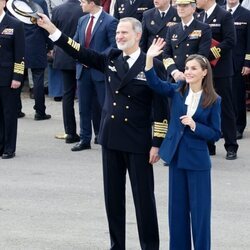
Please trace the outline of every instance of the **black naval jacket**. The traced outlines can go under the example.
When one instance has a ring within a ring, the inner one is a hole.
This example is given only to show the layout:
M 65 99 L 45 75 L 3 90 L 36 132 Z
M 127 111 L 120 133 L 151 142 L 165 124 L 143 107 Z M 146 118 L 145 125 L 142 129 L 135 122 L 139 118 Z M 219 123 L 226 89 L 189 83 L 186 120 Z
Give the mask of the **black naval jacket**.
M 208 56 L 209 61 L 216 59 L 218 59 L 217 63 L 213 70 L 213 77 L 228 77 L 233 76 L 234 72 L 233 70 L 232 51 L 236 43 L 236 35 L 233 18 L 231 14 L 217 4 L 213 12 L 208 18 L 206 22 L 210 27 L 212 31 L 212 38 L 220 43 L 216 46 L 212 46 L 210 50 L 209 57 Z M 205 11 L 203 11 L 196 16 L 198 20 L 202 21 L 204 16 Z
M 16 19 L 12 17 L 7 14 L 6 13 L 0 25 L 0 86 L 10 86 L 12 81 L 13 80 L 22 81 L 24 73 L 24 54 L 25 42 L 23 24 Z
M 250 11 L 239 5 L 236 9 L 233 14 L 234 24 L 236 31 L 237 39 L 237 43 L 235 48 L 233 51 L 233 60 L 234 70 L 237 71 L 241 71 L 243 66 L 250 67 Z
M 163 55 L 163 59 L 164 65 L 167 71 L 169 76 L 173 70 L 177 69 L 184 72 L 185 65 L 185 61 L 188 56 L 192 54 L 199 54 L 208 57 L 210 49 L 211 43 L 211 36 L 212 38 L 211 30 L 208 25 L 194 19 L 192 23 L 191 23 L 184 32 L 182 22 L 170 27 L 167 33 L 166 41 L 166 45 L 164 49 Z
M 99 141 L 101 145 L 107 148 L 126 152 L 139 153 L 148 153 L 152 146 L 160 147 L 162 140 L 165 136 L 167 123 L 166 117 L 162 109 L 157 100 L 158 96 L 149 88 L 144 73 L 146 59 L 146 55 L 142 52 L 137 60 L 126 75 L 123 68 L 124 62 L 122 58 L 122 51 L 117 49 L 113 49 L 107 54 L 102 54 L 93 50 L 82 47 L 72 39 L 63 34 L 55 44 L 61 47 L 68 53 L 82 63 L 88 66 L 99 70 L 105 74 L 106 93 L 105 102 L 103 108 L 99 134 Z M 159 76 L 165 80 L 165 72 L 163 64 L 159 61 L 155 60 L 155 67 Z M 154 135 L 152 141 L 152 121 L 151 117 L 152 109 L 153 104 L 154 124 Z
M 159 10 L 155 8 L 148 10 L 143 13 L 142 26 L 143 31 L 141 40 L 140 45 L 141 48 L 145 53 L 152 43 L 153 39 L 156 38 L 160 37 L 165 39 L 166 37 L 167 31 L 170 26 L 175 25 L 175 24 L 180 22 L 180 19 L 177 13 L 177 12 L 176 8 L 170 6 L 169 10 L 168 11 L 163 19 L 161 18 Z
M 128 17 L 133 17 L 142 22 L 143 12 L 149 9 L 154 8 L 154 5 L 152 0 L 116 0 L 114 7 L 114 17 L 118 19 L 119 21 L 121 18 Z

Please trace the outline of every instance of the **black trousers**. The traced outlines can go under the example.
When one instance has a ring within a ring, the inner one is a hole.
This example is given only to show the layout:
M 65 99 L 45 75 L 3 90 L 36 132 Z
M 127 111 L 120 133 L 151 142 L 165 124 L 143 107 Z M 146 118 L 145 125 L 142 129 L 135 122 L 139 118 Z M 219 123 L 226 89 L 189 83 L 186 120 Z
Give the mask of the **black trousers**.
M 139 154 L 131 153 L 108 149 L 102 146 L 103 165 L 104 185 L 105 202 L 111 241 L 111 250 L 125 250 L 125 223 L 126 225 L 125 215 L 126 211 L 125 196 L 126 172 L 128 172 L 130 179 L 134 202 L 141 249 L 146 250 L 159 250 L 159 237 L 157 216 L 154 192 L 154 181 L 152 165 L 149 162 L 149 154 Z
M 16 150 L 17 126 L 17 116 L 18 104 L 19 90 L 17 89 L 11 89 L 10 86 L 6 87 L 0 87 L 0 154 L 5 153 L 14 153 Z
M 222 99 L 221 106 L 221 128 L 224 138 L 225 141 L 224 146 L 227 151 L 229 151 L 228 150 L 237 152 L 238 146 L 236 139 L 236 120 L 235 115 L 232 98 L 232 78 L 230 77 L 227 77 L 223 78 L 214 78 L 214 83 L 216 92 L 220 95 Z
M 44 83 L 44 76 L 45 68 L 31 68 L 33 83 L 34 81 L 34 87 L 33 87 L 35 103 L 34 108 L 36 112 L 37 113 L 41 115 L 45 115 L 46 105 L 45 107 L 45 102 Z
M 63 119 L 65 132 L 66 134 L 75 135 L 76 133 L 76 123 L 74 106 L 74 102 L 77 84 L 76 83 L 76 74 L 75 70 L 62 70 L 63 82 L 63 99 L 62 103 L 63 113 Z
M 232 83 L 233 105 L 234 104 L 235 111 L 236 117 L 236 126 L 238 132 L 243 133 L 247 123 L 246 103 L 246 84 L 244 80 L 244 78 L 241 74 L 241 71 L 236 71 L 238 72 L 235 72 Z

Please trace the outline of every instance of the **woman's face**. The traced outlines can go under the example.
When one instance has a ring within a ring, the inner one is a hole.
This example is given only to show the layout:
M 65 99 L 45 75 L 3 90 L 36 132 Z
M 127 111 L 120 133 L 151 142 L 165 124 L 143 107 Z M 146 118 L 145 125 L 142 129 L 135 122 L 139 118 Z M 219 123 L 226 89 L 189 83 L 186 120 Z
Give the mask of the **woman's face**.
M 207 69 L 203 70 L 199 62 L 195 59 L 191 60 L 186 63 L 184 74 L 186 79 L 186 82 L 190 84 L 191 85 L 196 85 L 201 87 L 204 76 L 206 76 L 207 72 Z

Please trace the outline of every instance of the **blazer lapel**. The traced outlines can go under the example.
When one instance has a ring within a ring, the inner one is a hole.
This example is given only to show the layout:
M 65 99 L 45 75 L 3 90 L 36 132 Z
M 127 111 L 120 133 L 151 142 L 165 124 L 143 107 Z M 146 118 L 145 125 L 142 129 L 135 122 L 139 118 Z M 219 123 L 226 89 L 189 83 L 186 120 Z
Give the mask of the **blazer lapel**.
M 81 35 L 80 37 L 79 35 L 80 39 L 81 43 L 82 42 L 81 46 L 82 44 L 84 47 L 85 43 L 85 36 L 88 22 L 90 18 L 90 14 L 88 17 L 89 18 L 84 19 L 81 26 L 82 29 L 80 30 L 82 30 Z
M 144 70 L 145 62 L 145 54 L 144 54 L 141 52 L 138 58 L 131 68 L 129 70 L 122 80 L 121 84 L 119 88 L 120 89 L 130 82 L 131 80 L 137 76 L 140 72 Z
M 182 23 L 178 24 L 180 25 L 179 28 L 180 33 L 182 29 L 182 32 L 180 38 L 178 40 L 178 44 L 179 44 L 189 36 L 191 29 L 192 31 L 195 23 L 195 20 L 193 20 L 193 22 L 189 25 L 185 31 L 183 31 Z
M 8 17 L 6 13 L 1 23 L 0 24 L 0 35 L 2 33 L 4 29 L 9 25 L 7 25 L 7 21 Z
M 114 63 L 117 73 L 117 74 L 121 80 L 124 78 L 125 73 L 123 65 L 124 64 L 123 57 L 123 53 L 121 53 L 120 56 L 118 56 L 115 60 L 114 58 Z
M 94 35 L 98 29 L 100 25 L 101 25 L 104 20 L 104 13 L 103 10 L 97 21 L 92 32 L 90 42 L 91 44 L 91 41 L 94 36 Z

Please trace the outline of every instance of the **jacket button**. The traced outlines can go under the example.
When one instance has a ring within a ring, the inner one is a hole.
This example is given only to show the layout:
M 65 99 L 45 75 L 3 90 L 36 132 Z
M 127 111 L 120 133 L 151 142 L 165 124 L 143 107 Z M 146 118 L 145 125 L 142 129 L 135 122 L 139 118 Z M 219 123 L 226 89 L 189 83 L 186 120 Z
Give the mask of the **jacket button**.
M 129 120 L 126 118 L 123 120 L 126 122 Z
M 111 118 L 114 119 L 116 117 L 113 115 L 111 115 Z
M 114 92 L 117 94 L 120 92 L 118 90 Z
M 128 99 L 129 98 L 132 96 L 128 95 Z
M 186 54 L 186 58 L 187 57 L 190 55 Z
M 189 46 L 189 44 L 185 45 L 188 46 Z
M 174 57 L 175 58 L 177 58 L 176 54 Z
M 129 109 L 129 106 L 126 106 L 126 109 Z
M 116 102 L 113 102 L 113 106 L 116 106 L 117 105 Z

